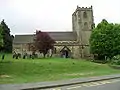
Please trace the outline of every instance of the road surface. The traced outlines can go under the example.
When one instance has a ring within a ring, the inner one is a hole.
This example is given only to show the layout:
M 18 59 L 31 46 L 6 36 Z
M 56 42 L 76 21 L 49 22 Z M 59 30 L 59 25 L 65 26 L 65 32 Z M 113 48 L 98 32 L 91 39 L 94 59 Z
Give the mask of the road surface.
M 110 80 L 106 80 L 94 82 L 85 83 L 73 85 L 60 87 L 45 89 L 39 89 L 42 90 L 120 90 L 120 79 L 112 79 Z

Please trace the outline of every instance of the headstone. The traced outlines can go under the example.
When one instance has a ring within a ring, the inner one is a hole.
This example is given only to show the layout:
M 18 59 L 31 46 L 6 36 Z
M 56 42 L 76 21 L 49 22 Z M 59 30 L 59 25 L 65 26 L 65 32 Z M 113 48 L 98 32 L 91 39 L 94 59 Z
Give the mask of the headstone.
M 18 59 L 18 54 L 15 55 L 16 59 Z
M 5 54 L 2 55 L 2 60 L 4 60 L 5 56 Z
M 26 57 L 26 55 L 23 55 L 23 59 L 27 58 Z

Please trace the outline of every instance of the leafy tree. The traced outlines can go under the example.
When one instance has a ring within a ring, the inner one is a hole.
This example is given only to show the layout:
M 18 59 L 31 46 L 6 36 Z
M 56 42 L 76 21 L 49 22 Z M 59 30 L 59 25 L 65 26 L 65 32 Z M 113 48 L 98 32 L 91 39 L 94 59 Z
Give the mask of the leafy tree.
M 4 44 L 2 49 L 4 52 L 8 52 L 8 53 L 12 52 L 12 44 L 13 36 L 10 35 L 10 30 L 4 21 L 4 19 L 1 23 L 2 32 L 3 40 L 3 44 Z
M 98 58 L 99 59 L 103 59 L 104 61 L 105 57 L 105 56 L 109 58 L 111 58 L 116 55 L 119 54 L 120 54 L 120 25 L 118 24 L 108 23 L 104 18 L 101 23 L 98 24 L 96 28 L 93 29 L 90 39 L 90 49 L 92 54 L 97 54 Z
M 47 53 L 49 49 L 53 49 L 54 45 L 53 45 L 55 42 L 48 34 L 47 32 L 36 31 L 35 43 L 35 47 L 41 54 L 42 52 L 44 56 L 44 58 Z
M 0 51 L 3 46 L 3 39 L 2 32 L 3 30 L 1 24 L 0 27 Z

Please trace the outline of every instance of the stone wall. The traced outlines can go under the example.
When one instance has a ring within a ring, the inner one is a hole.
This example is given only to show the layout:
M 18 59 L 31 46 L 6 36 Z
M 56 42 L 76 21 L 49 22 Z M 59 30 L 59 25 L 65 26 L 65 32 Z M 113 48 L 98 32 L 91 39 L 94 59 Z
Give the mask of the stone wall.
M 20 44 L 13 44 L 13 52 L 19 53 L 23 55 L 25 53 L 30 53 L 28 44 L 22 44 L 18 43 Z
M 89 41 L 91 33 L 92 27 L 94 23 L 93 17 L 93 13 L 92 6 L 90 7 L 84 7 L 86 8 L 82 7 L 78 7 L 77 5 L 77 8 L 75 12 L 73 13 L 72 18 L 73 28 L 73 32 L 76 32 L 77 34 L 77 40 L 79 43 L 82 49 L 78 49 L 80 50 L 79 55 L 80 53 L 82 58 L 83 57 L 90 56 Z M 74 50 L 77 52 L 79 51 Z
M 84 56 L 89 56 L 88 48 L 90 47 L 84 46 L 84 48 L 80 45 L 67 45 L 67 48 L 69 48 L 71 52 L 70 53 L 70 57 L 73 58 L 82 58 Z M 29 45 L 27 44 L 13 44 L 13 51 L 15 51 L 17 53 L 21 53 L 23 55 L 25 53 L 32 54 L 32 51 L 29 50 Z M 54 48 L 55 46 L 56 50 L 53 55 L 55 57 L 61 57 L 61 52 L 60 52 L 64 47 L 66 45 L 55 45 Z

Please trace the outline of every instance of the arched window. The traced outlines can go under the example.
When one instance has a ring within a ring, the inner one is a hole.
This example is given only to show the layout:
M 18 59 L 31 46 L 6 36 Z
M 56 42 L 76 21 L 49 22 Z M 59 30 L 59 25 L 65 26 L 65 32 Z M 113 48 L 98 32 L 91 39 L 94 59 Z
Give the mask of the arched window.
M 78 16 L 80 19 L 81 14 L 82 13 L 78 12 Z
M 85 11 L 83 14 L 84 19 L 85 18 L 87 18 L 87 13 Z
M 84 29 L 86 30 L 90 29 L 88 27 L 88 23 L 86 21 L 84 24 Z

